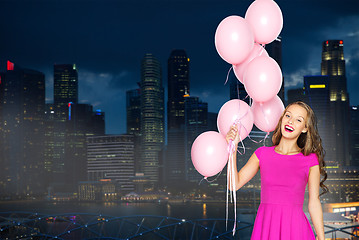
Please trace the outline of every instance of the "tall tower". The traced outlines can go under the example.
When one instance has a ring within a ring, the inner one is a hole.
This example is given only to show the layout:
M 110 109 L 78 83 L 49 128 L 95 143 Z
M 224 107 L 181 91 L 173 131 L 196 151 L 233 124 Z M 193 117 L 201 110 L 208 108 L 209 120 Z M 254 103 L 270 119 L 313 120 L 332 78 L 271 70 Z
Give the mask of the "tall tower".
M 140 172 L 140 163 L 141 156 L 140 152 L 141 142 L 140 143 L 141 129 L 141 89 L 136 89 L 132 90 L 128 90 L 126 93 L 126 116 L 127 122 L 126 120 L 127 134 L 133 135 L 134 147 L 135 148 L 134 153 L 135 172 Z
M 67 105 L 70 101 L 74 104 L 78 104 L 78 73 L 75 64 L 55 64 L 54 67 L 54 104 L 63 104 Z
M 186 96 L 189 96 L 190 91 L 189 70 L 189 59 L 186 54 L 185 50 L 173 50 L 170 55 L 168 62 L 168 101 L 167 105 L 168 109 L 168 129 L 176 128 L 179 129 L 184 123 L 184 101 Z
M 185 151 L 184 153 L 185 145 L 184 135 L 185 113 L 185 100 L 189 95 L 190 90 L 189 73 L 189 58 L 184 50 L 173 50 L 168 60 L 168 90 L 167 113 L 168 124 L 167 125 L 167 133 L 168 145 L 166 151 L 166 155 L 164 163 L 165 167 L 164 176 L 167 185 L 171 185 L 173 186 L 177 185 L 183 181 L 185 177 L 185 170 L 184 166 L 185 162 Z
M 345 63 L 343 49 L 344 45 L 342 40 L 327 40 L 322 43 L 322 54 L 321 71 L 322 75 L 326 75 L 329 76 L 329 98 L 331 106 L 331 114 L 327 117 L 331 122 L 331 129 L 330 131 L 332 134 L 331 138 L 335 141 L 331 147 L 331 149 L 327 149 L 327 151 L 331 152 L 336 160 L 341 165 L 346 166 L 350 164 L 349 149 L 349 126 L 350 122 L 349 115 L 349 98 L 347 90 L 347 84 L 345 72 Z
M 104 113 L 99 110 L 94 113 L 92 105 L 78 103 L 78 72 L 75 64 L 61 64 L 59 65 L 54 65 L 54 104 L 48 104 L 46 114 L 46 139 L 45 143 L 46 154 L 45 158 L 46 165 L 46 169 L 51 177 L 51 185 L 53 191 L 62 191 L 73 192 L 77 190 L 77 181 L 83 181 L 87 179 L 86 162 L 87 164 L 86 147 L 86 137 L 93 135 L 103 135 L 105 131 L 104 117 Z
M 158 184 L 159 176 L 159 153 L 162 149 L 164 144 L 164 90 L 162 84 L 161 69 L 159 61 L 151 54 L 145 54 L 141 66 L 141 145 L 141 169 L 146 176 L 148 176 L 153 184 Z
M 45 184 L 47 180 L 44 175 L 44 161 L 43 154 L 44 130 L 45 92 L 45 78 L 43 73 L 28 69 L 23 69 L 16 66 L 8 61 L 8 68 L 6 72 L 1 74 L 1 104 L 0 124 L 1 132 L 1 151 L 0 162 L 1 166 L 0 173 L 0 181 L 1 195 L 16 195 L 21 196 L 42 194 L 46 191 Z
M 329 76 L 304 76 L 304 84 L 305 102 L 310 105 L 315 113 L 317 120 L 318 126 L 318 130 L 321 137 L 323 146 L 326 151 L 325 161 L 328 166 L 337 166 L 338 162 L 331 151 L 335 142 L 331 135 L 332 123 L 327 119 L 331 114 L 331 105 L 329 99 Z
M 127 134 L 132 134 L 136 136 L 140 136 L 140 130 L 141 110 L 141 98 L 140 89 L 135 89 L 133 90 L 128 90 L 126 93 L 126 111 L 127 127 L 126 125 L 127 130 Z

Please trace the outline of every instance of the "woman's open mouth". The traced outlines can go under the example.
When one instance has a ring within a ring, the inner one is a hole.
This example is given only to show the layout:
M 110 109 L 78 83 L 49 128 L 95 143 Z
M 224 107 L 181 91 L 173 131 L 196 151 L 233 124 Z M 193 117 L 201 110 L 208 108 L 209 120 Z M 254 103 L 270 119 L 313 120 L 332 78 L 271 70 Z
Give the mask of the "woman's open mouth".
M 285 130 L 286 132 L 290 132 L 290 133 L 294 131 L 294 128 L 288 125 L 285 125 Z

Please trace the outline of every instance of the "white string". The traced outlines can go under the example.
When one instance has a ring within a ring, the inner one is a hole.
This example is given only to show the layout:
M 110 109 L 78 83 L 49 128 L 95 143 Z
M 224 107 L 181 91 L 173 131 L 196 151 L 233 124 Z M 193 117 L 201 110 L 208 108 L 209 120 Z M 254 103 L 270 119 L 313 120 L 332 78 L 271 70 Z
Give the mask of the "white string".
M 232 65 L 227 74 L 226 82 L 225 80 L 224 86 L 225 85 L 226 85 L 228 81 L 230 72 L 232 70 L 233 66 Z

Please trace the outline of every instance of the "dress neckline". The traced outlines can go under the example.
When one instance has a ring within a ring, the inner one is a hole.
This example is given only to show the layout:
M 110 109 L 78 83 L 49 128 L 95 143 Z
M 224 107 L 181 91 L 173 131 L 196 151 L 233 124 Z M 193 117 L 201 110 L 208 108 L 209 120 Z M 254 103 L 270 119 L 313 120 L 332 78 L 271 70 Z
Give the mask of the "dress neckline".
M 294 156 L 302 154 L 302 152 L 301 152 L 294 154 L 284 154 L 278 153 L 275 149 L 276 146 L 272 146 L 272 148 L 275 154 L 282 156 Z

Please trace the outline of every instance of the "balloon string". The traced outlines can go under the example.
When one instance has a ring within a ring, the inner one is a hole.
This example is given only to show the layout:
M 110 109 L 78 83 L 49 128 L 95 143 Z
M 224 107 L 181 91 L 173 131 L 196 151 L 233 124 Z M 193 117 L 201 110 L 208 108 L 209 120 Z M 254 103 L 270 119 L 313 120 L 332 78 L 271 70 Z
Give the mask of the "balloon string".
M 249 136 L 248 137 L 251 141 L 258 144 L 258 143 L 262 143 L 263 142 L 264 147 L 265 145 L 265 141 L 269 135 L 270 132 L 266 132 L 266 134 L 264 138 L 262 140 L 258 141 L 257 141 L 253 139 Z
M 224 169 L 222 169 L 213 180 L 208 180 L 208 177 L 205 177 L 201 179 L 198 185 L 200 185 L 203 180 L 205 180 L 209 183 L 211 183 L 217 180 L 218 178 L 221 174 L 223 170 Z
M 227 84 L 229 77 L 230 71 L 231 71 L 233 67 L 232 65 L 227 74 L 226 80 L 224 84 L 225 86 Z

